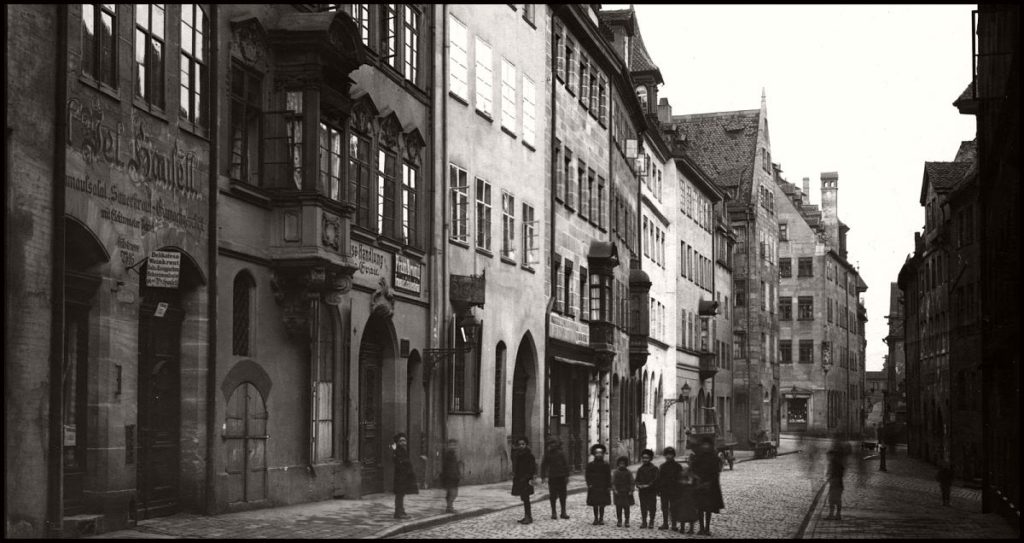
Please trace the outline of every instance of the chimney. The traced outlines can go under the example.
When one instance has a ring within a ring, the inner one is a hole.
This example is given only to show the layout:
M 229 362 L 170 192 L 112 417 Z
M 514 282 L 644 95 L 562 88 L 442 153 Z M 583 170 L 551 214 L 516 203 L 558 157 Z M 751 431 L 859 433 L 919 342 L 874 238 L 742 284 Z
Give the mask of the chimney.
M 810 198 L 809 179 L 807 176 L 802 179 L 802 188 L 804 197 L 805 205 L 809 205 L 811 202 Z
M 833 249 L 840 251 L 839 228 L 837 210 L 838 172 L 821 172 L 821 199 L 822 221 L 826 231 L 827 239 Z
M 667 98 L 663 97 L 659 99 L 657 109 L 657 116 L 660 123 L 671 123 L 672 113 L 672 109 Z

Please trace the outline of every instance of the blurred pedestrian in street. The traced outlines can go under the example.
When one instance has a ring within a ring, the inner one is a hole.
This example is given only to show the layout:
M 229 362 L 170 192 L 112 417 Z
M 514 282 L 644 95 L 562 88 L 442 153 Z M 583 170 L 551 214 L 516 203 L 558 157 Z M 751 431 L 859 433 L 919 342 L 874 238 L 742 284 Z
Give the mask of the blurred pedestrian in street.
M 409 518 L 404 509 L 404 497 L 408 494 L 418 494 L 418 487 L 412 464 L 409 457 L 407 436 L 400 432 L 394 436 L 392 445 L 393 451 L 394 474 L 393 489 L 395 496 L 395 519 L 405 519 Z
M 594 460 L 588 463 L 585 470 L 585 481 L 588 489 L 587 498 L 587 505 L 593 507 L 594 519 L 593 525 L 603 525 L 604 508 L 612 503 L 610 493 L 612 482 L 611 465 L 603 460 L 607 450 L 603 444 L 595 444 L 589 449 Z
M 842 494 L 844 489 L 843 482 L 843 478 L 846 468 L 842 459 L 842 450 L 833 448 L 826 453 L 828 460 L 827 477 L 829 485 L 828 495 L 829 511 L 829 515 L 825 518 L 828 520 L 841 520 L 842 498 Z
M 670 528 L 676 529 L 676 523 L 672 516 L 672 502 L 678 494 L 678 477 L 681 470 L 681 465 L 675 461 L 676 452 L 673 447 L 669 446 L 663 450 L 664 461 L 659 468 L 658 479 L 658 490 L 661 497 L 661 503 L 663 522 L 658 530 L 666 530 Z
M 461 479 L 461 462 L 458 456 L 458 442 L 456 438 L 451 438 L 447 441 L 448 445 L 443 457 L 441 480 L 443 486 L 446 490 L 446 513 L 453 514 L 458 513 L 454 508 L 454 502 L 458 495 L 459 483 Z
M 552 519 L 557 519 L 556 512 L 556 500 L 561 504 L 561 519 L 570 519 L 566 512 L 567 483 L 571 470 L 568 460 L 562 449 L 560 440 L 552 436 L 547 440 L 545 453 L 542 458 L 540 469 L 541 482 L 548 481 L 549 495 Z
M 641 528 L 654 528 L 657 505 L 657 481 L 659 469 L 652 462 L 654 455 L 653 450 L 645 449 L 641 454 L 642 463 L 637 472 L 635 480 L 638 491 L 642 521 Z
M 940 465 L 936 477 L 939 484 L 942 501 L 942 505 L 946 506 L 950 505 L 951 486 L 954 478 L 952 465 L 947 461 L 943 461 Z
M 616 508 L 617 523 L 617 527 L 623 527 L 623 516 L 625 521 L 624 527 L 629 528 L 630 507 L 635 503 L 633 493 L 635 486 L 634 476 L 628 468 L 629 460 L 627 456 L 620 456 L 616 462 L 617 467 L 613 473 L 612 480 L 614 495 L 614 504 Z
M 713 446 L 714 439 L 710 438 L 702 441 L 699 445 L 691 468 L 700 480 L 697 493 L 697 505 L 700 524 L 699 535 L 710 535 L 710 525 L 712 513 L 719 513 L 724 504 L 720 483 L 721 462 Z
M 679 486 L 678 495 L 672 502 L 672 514 L 673 520 L 679 522 L 678 531 L 684 533 L 687 522 L 689 525 L 689 533 L 694 534 L 694 523 L 699 520 L 698 501 L 699 486 L 701 482 L 688 465 L 682 465 L 677 481 Z
M 521 524 L 528 524 L 532 523 L 531 503 L 530 498 L 534 491 L 533 484 L 533 479 L 537 471 L 537 466 L 535 458 L 529 447 L 529 443 L 527 437 L 517 437 L 516 446 L 512 456 L 513 478 L 512 495 L 521 497 L 524 508 L 524 518 L 518 521 Z

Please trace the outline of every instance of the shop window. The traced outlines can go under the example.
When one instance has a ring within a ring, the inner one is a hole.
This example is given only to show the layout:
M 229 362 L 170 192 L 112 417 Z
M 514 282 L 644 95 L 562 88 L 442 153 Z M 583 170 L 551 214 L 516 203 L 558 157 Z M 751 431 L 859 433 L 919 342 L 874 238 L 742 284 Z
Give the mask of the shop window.
M 324 303 L 319 303 L 316 363 L 311 374 L 313 391 L 312 412 L 312 463 L 317 464 L 333 458 L 335 451 L 334 427 L 335 363 L 337 355 L 334 311 L 334 307 Z
M 116 89 L 118 85 L 117 41 L 118 37 L 117 4 L 82 4 L 82 67 L 83 73 L 99 83 Z

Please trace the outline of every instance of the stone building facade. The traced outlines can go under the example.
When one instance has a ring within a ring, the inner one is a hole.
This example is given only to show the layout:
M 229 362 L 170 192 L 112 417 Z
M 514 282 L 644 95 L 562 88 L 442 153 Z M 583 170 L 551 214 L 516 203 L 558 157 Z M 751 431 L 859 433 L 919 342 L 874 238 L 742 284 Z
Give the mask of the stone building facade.
M 888 353 L 885 358 L 884 368 L 887 378 L 885 405 L 883 423 L 886 429 L 885 437 L 891 441 L 905 443 L 906 437 L 907 406 L 906 399 L 906 359 L 904 329 L 905 325 L 903 292 L 895 281 L 890 286 L 889 313 L 886 317 L 888 322 L 888 332 L 884 340 L 888 347 Z
M 863 307 L 858 295 L 866 289 L 856 268 L 849 263 L 846 248 L 846 225 L 839 221 L 837 210 L 838 176 L 834 171 L 821 174 L 822 206 L 811 205 L 808 198 L 809 180 L 805 178 L 803 190 L 779 177 L 774 191 L 779 229 L 779 266 L 780 282 L 779 299 L 781 388 L 783 392 L 782 429 L 787 432 L 823 435 L 835 433 L 859 435 L 863 422 L 864 350 Z

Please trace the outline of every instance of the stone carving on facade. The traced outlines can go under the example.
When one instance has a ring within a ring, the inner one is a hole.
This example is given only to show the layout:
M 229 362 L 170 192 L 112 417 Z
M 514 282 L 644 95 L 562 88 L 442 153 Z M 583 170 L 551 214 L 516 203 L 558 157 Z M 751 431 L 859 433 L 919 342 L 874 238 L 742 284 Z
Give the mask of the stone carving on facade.
M 401 132 L 401 124 L 397 116 L 394 112 L 390 112 L 381 118 L 379 122 L 380 128 L 380 141 L 382 146 L 397 150 L 399 139 Z
M 376 132 L 375 120 L 379 111 L 367 93 L 353 100 L 350 120 L 351 126 L 354 130 L 372 138 Z
M 394 314 L 394 292 L 385 277 L 381 277 L 379 281 L 379 285 L 377 289 L 373 294 L 371 298 L 370 305 L 371 314 L 388 319 Z
M 417 128 L 414 128 L 402 134 L 402 142 L 406 160 L 415 165 L 421 165 L 421 160 L 422 152 L 425 146 L 425 142 L 421 134 Z
M 324 213 L 322 221 L 322 244 L 335 250 L 340 250 L 341 244 L 340 240 L 342 229 L 341 221 L 338 217 Z
M 266 31 L 257 17 L 252 17 L 231 22 L 232 34 L 232 53 L 243 60 L 248 65 L 261 71 L 266 71 L 267 45 L 267 36 Z
M 273 272 L 271 280 L 271 287 L 276 303 L 283 308 L 283 324 L 288 335 L 296 340 L 305 340 L 311 337 L 312 312 L 315 307 L 313 302 L 320 299 L 331 305 L 338 305 L 344 295 L 351 290 L 351 276 L 346 274 L 330 270 L 323 266 L 278 269 Z

